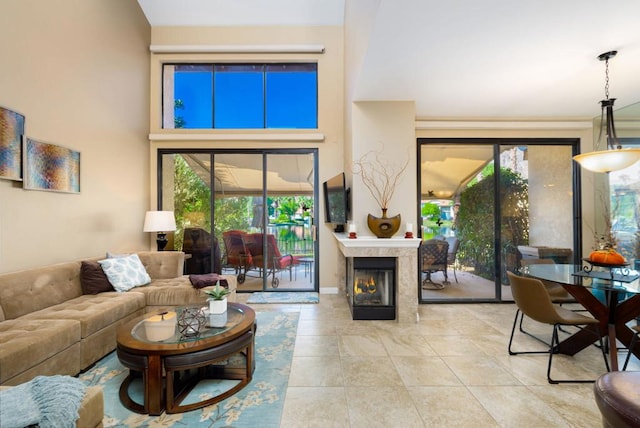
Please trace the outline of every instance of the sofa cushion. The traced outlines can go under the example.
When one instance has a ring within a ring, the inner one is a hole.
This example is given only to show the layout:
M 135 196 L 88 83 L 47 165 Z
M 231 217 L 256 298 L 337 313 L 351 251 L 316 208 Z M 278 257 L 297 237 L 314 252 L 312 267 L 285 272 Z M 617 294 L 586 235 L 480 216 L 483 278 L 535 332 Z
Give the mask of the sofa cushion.
M 81 286 L 84 294 L 97 294 L 103 292 L 115 291 L 113 287 L 109 281 L 100 264 L 96 261 L 82 261 L 81 265 L 80 276 Z
M 119 257 L 100 260 L 98 262 L 102 267 L 105 274 L 116 291 L 123 292 L 139 286 L 145 285 L 149 283 L 151 279 L 140 260 L 137 254 L 133 254 L 125 257 Z
M 33 319 L 50 320 L 69 319 L 79 321 L 81 326 L 81 335 L 83 339 L 143 308 L 145 304 L 145 297 L 141 293 L 135 292 L 120 293 L 116 292 L 108 292 L 95 295 L 84 295 L 61 304 L 26 315 L 21 319 Z
M 80 341 L 81 337 L 81 329 L 80 322 L 72 320 L 42 320 L 21 318 L 16 320 L 8 320 L 0 323 L 0 383 L 4 383 L 8 380 L 53 356 Z
M 183 276 L 184 264 L 184 252 L 172 251 L 165 251 L 157 252 L 143 251 L 137 253 L 147 272 L 152 279 L 152 280 L 177 278 Z
M 135 291 L 145 295 L 146 306 L 178 306 L 199 303 L 206 303 L 207 299 L 206 295 L 193 287 L 186 276 L 181 278 L 154 280 L 148 286 L 137 289 Z
M 143 293 L 146 297 L 146 306 L 179 306 L 200 303 L 204 304 L 208 300 L 208 296 L 204 292 L 193 287 L 189 279 L 189 276 L 185 275 L 178 278 L 158 280 L 154 280 L 148 286 L 135 289 L 136 292 Z M 229 301 L 235 301 L 235 291 L 237 287 L 237 280 L 235 276 L 227 275 L 223 275 L 219 278 L 226 280 L 228 284 L 228 289 L 232 292 L 229 296 Z M 214 287 L 205 287 L 209 289 Z
M 82 295 L 82 290 L 79 277 L 81 261 L 58 264 L 0 275 L 0 302 L 6 319 L 15 319 L 26 314 L 59 304 Z

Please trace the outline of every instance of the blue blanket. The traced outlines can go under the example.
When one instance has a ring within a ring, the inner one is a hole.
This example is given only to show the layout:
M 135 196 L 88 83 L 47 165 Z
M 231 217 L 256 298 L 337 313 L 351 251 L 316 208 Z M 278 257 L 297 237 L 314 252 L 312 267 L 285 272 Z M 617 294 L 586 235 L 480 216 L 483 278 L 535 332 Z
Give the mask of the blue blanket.
M 68 376 L 55 375 L 57 376 L 39 376 L 28 382 L 6 390 L 0 391 L 0 428 L 20 428 L 30 425 L 38 425 L 42 428 L 65 427 L 73 428 L 79 416 L 78 412 L 86 390 L 84 383 L 78 379 Z

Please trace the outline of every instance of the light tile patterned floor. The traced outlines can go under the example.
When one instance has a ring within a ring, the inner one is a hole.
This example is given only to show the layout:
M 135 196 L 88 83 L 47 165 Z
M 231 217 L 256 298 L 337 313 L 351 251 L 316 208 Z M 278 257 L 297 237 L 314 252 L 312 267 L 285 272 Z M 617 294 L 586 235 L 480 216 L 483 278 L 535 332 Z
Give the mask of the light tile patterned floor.
M 364 427 L 602 427 L 600 414 L 593 398 L 592 384 L 571 384 L 549 385 L 546 380 L 547 355 L 508 356 L 507 345 L 515 309 L 513 304 L 456 304 L 420 306 L 421 321 L 416 324 L 400 324 L 394 321 L 353 321 L 344 296 L 320 294 L 320 304 L 292 305 L 252 305 L 262 311 L 301 311 L 292 368 L 281 423 L 281 427 Z M 554 358 L 554 375 L 559 378 L 564 376 L 594 378 L 604 371 L 604 364 L 598 349 L 591 347 L 573 357 L 559 355 Z M 523 349 L 545 349 L 541 344 L 527 337 L 517 336 L 517 345 Z M 551 329 L 528 321 L 529 330 L 548 337 Z M 633 358 L 633 370 L 640 370 L 639 362 Z M 245 301 L 248 295 L 240 293 L 239 302 Z

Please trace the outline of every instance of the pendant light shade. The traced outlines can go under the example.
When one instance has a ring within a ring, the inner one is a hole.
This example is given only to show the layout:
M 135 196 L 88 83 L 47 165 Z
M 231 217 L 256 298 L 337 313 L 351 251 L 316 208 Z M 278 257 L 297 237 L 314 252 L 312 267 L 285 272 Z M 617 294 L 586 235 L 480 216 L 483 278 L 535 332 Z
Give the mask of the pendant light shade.
M 640 149 L 625 149 L 618 149 L 590 152 L 574 156 L 574 160 L 580 164 L 582 168 L 595 172 L 606 173 L 627 168 L 640 160 Z
M 606 133 L 607 146 L 606 150 L 590 152 L 574 156 L 573 159 L 580 164 L 582 168 L 595 172 L 607 173 L 620 170 L 629 167 L 640 160 L 640 149 L 623 149 L 618 140 L 616 133 L 613 113 L 613 109 L 615 98 L 609 98 L 609 69 L 608 67 L 609 59 L 614 57 L 618 51 L 611 51 L 599 55 L 598 59 L 606 62 L 606 72 L 605 95 L 606 99 L 600 101 L 601 107 L 601 123 L 600 134 L 598 140 L 599 146 L 603 131 Z

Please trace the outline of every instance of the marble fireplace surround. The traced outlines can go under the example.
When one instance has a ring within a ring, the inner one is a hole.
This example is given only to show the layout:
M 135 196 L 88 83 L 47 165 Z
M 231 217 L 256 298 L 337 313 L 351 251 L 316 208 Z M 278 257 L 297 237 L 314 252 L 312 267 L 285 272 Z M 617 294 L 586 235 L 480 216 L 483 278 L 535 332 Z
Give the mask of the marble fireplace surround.
M 349 239 L 347 234 L 333 233 L 337 241 L 340 251 L 338 259 L 339 279 L 344 294 L 346 297 L 346 257 L 393 257 L 397 259 L 396 268 L 397 275 L 396 282 L 396 321 L 402 323 L 415 323 L 419 321 L 418 308 L 418 276 L 417 272 L 418 260 L 418 249 L 421 240 L 417 238 L 392 237 L 386 240 L 371 236 L 365 236 L 354 239 Z

